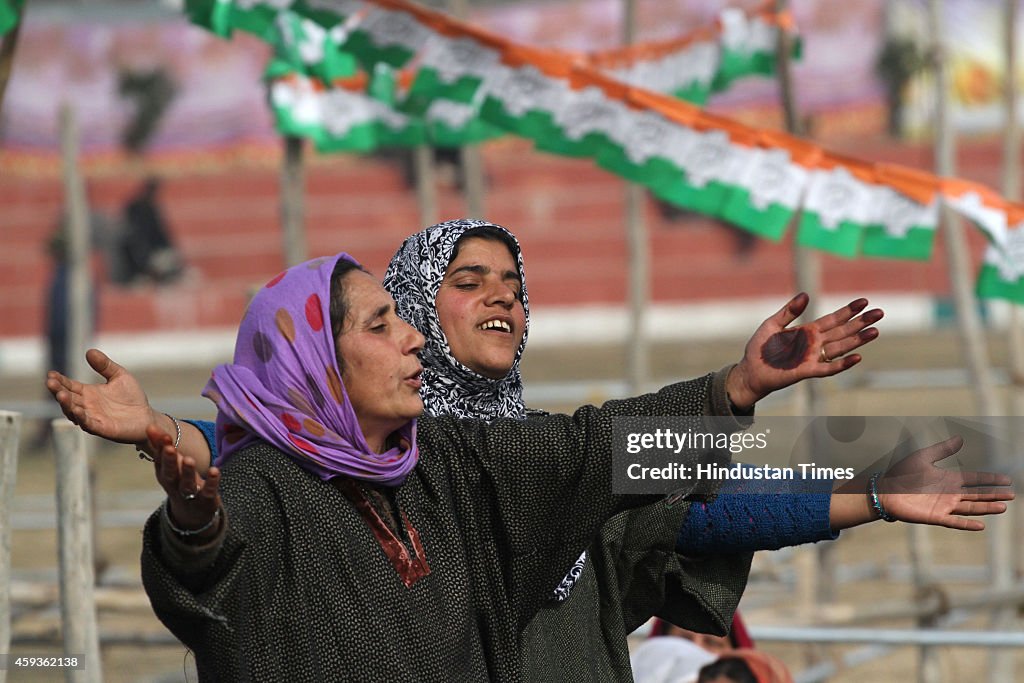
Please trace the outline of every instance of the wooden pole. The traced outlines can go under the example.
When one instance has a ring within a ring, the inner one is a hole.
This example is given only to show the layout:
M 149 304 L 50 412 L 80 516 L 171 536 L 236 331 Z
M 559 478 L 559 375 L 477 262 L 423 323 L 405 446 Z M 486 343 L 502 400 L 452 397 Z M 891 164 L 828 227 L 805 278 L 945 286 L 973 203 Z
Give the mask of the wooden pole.
M 943 47 L 941 35 L 942 25 L 941 7 L 938 0 L 929 0 L 930 28 L 932 33 L 936 96 L 935 126 L 937 170 L 942 173 L 944 165 L 949 165 L 945 172 L 951 172 L 953 161 L 952 139 L 947 126 L 948 115 L 946 90 L 948 83 L 944 64 L 945 60 L 940 51 Z M 921 598 L 932 583 L 928 567 L 932 565 L 933 558 L 929 532 L 924 526 L 911 525 L 907 530 L 915 599 Z M 917 683 L 938 683 L 941 679 L 938 654 L 933 648 L 919 647 L 918 652 Z M 918 628 L 927 628 L 935 624 L 934 617 L 921 616 L 916 619 Z M 943 208 L 940 217 L 940 229 L 949 223 L 951 217 L 947 209 Z M 947 252 L 951 252 L 952 248 L 947 239 Z
M 461 157 L 467 215 L 471 218 L 484 219 L 486 211 L 485 197 L 486 191 L 484 180 L 484 167 L 482 154 L 479 143 L 462 146 L 460 151 Z
M 649 236 L 644 214 L 645 192 L 642 186 L 632 183 L 626 183 L 624 192 L 627 239 L 627 250 L 629 265 L 628 285 L 629 319 L 627 342 L 627 380 L 631 393 L 638 394 L 644 390 L 649 374 L 649 351 L 645 328 L 648 307 L 650 302 L 650 279 Z M 623 45 L 632 45 L 636 39 L 636 0 L 623 0 Z
M 83 356 L 92 336 L 94 299 L 90 265 L 91 228 L 84 184 L 78 166 L 78 134 L 74 110 L 69 104 L 63 104 L 60 111 L 60 126 L 64 195 L 64 213 L 62 223 L 66 248 L 66 258 L 68 270 L 67 314 L 68 331 L 66 355 L 69 366 L 66 370 L 72 377 L 86 377 L 88 369 Z
M 1018 18 L 1016 3 L 1011 0 L 1006 0 L 1006 15 L 1004 19 L 1004 50 L 1006 57 L 1006 73 L 1003 90 L 1005 114 L 1003 141 L 1003 192 L 1007 199 L 1019 201 L 1021 197 L 1021 161 L 1020 156 L 1021 134 L 1019 101 L 1019 89 L 1016 82 L 1018 53 L 1016 43 L 1016 25 Z M 1021 308 L 1016 304 L 1011 304 L 1009 327 L 1010 364 L 1011 368 L 1010 413 L 1013 418 L 1010 422 L 1012 443 L 1019 443 L 1024 437 L 1024 425 L 1020 419 L 1024 414 L 1024 326 L 1021 319 Z M 1024 577 L 1024 544 L 1015 543 L 1017 549 L 1016 572 L 1017 577 Z M 1024 506 L 1016 505 L 1015 522 L 1018 528 L 1024 528 Z
M 986 343 L 973 292 L 971 259 L 962 222 L 944 203 L 940 209 L 940 228 L 943 232 L 950 280 L 962 349 L 968 369 L 969 381 L 974 390 L 976 415 L 996 416 L 1001 414 L 989 365 Z M 945 32 L 944 7 L 941 0 L 929 0 L 930 31 L 932 35 L 936 93 L 935 124 L 937 175 L 952 176 L 956 171 L 956 148 L 955 133 L 949 111 L 950 72 Z M 993 581 L 999 581 L 1004 588 L 1013 578 L 1007 574 L 1012 564 L 1004 538 L 1013 531 L 1003 528 L 1007 521 L 992 520 L 992 532 L 989 537 L 990 561 L 993 568 Z M 935 649 L 921 648 L 920 683 L 930 683 L 938 680 L 939 660 Z M 913 538 L 923 538 L 930 533 L 926 526 L 916 527 Z M 933 558 L 922 549 L 922 562 L 930 565 Z M 999 440 L 990 440 L 989 449 L 998 448 Z M 993 660 L 997 666 L 1003 667 L 1002 660 Z M 929 622 L 920 622 L 922 626 L 928 626 Z
M 992 416 L 1000 414 L 990 371 L 982 328 L 973 291 L 970 256 L 962 224 L 944 204 L 939 216 L 946 249 L 951 285 L 963 350 L 975 396 L 977 415 Z M 936 172 L 943 177 L 955 175 L 955 135 L 949 113 L 948 95 L 950 82 L 943 11 L 941 0 L 929 0 L 933 46 L 936 94 L 935 123 L 936 147 Z
M 910 556 L 915 593 L 914 601 L 923 601 L 935 582 L 930 570 L 934 558 L 930 535 L 926 526 L 915 524 L 907 525 Z M 939 656 L 939 652 L 933 647 L 921 646 L 919 650 L 919 662 L 917 676 L 918 683 L 939 683 L 942 679 Z M 936 627 L 937 619 L 934 614 L 921 614 L 916 619 L 918 628 L 930 629 Z
M 819 605 L 835 598 L 835 563 L 833 544 L 818 544 L 801 551 L 811 554 L 815 561 L 800 562 L 798 566 L 803 587 L 798 593 L 802 601 L 800 612 L 812 619 Z M 776 46 L 776 59 L 780 98 L 787 132 L 796 135 L 805 135 L 797 106 L 791 56 L 793 48 L 792 34 L 780 29 Z M 798 246 L 794 237 L 793 256 L 794 278 L 797 289 L 808 294 L 811 300 L 801 321 L 815 320 L 820 314 L 821 265 L 820 257 L 814 250 Z M 796 415 L 818 418 L 823 414 L 823 395 L 816 381 L 806 381 L 793 386 L 794 410 Z M 821 439 L 816 431 L 812 431 L 808 453 L 800 455 L 806 460 L 811 457 Z M 776 0 L 775 8 L 780 14 L 788 10 L 788 0 Z M 793 226 L 799 223 L 799 212 L 793 217 Z
M 94 311 L 96 299 L 91 269 L 92 227 L 84 182 L 78 166 L 79 143 L 76 119 L 73 107 L 66 103 L 61 106 L 59 118 L 64 192 L 64 205 L 61 225 L 66 246 L 67 288 L 65 299 L 67 303 L 66 322 L 68 331 L 65 350 L 65 356 L 68 367 L 62 370 L 72 377 L 85 378 L 90 372 L 85 359 L 85 352 L 91 344 L 94 327 Z M 90 485 L 94 491 L 97 474 L 91 442 L 87 442 L 86 451 Z M 92 559 L 97 571 L 105 563 L 98 555 Z M 95 538 L 91 546 L 94 552 L 99 548 Z M 97 497 L 91 496 L 94 505 Z
M 59 570 L 61 593 L 61 615 L 65 656 L 76 656 L 84 659 L 84 669 L 65 669 L 65 680 L 69 683 L 100 683 L 102 679 L 94 589 L 92 534 L 93 521 L 91 510 L 86 435 L 75 426 L 62 418 L 51 421 L 56 452 Z
M 797 109 L 795 88 L 790 57 L 793 47 L 792 36 L 788 31 L 779 30 L 776 51 L 776 59 L 780 98 L 787 132 L 796 135 L 803 135 L 804 131 Z M 811 320 L 818 318 L 820 308 L 819 295 L 820 291 L 821 269 L 819 255 L 813 250 L 796 245 L 794 240 L 794 277 L 798 290 L 806 292 L 810 297 L 810 304 L 802 319 Z M 821 399 L 818 385 L 814 382 L 802 382 L 794 387 L 797 414 L 814 417 L 821 414 Z M 780 13 L 787 11 L 788 0 L 776 0 L 776 11 Z M 798 223 L 798 215 L 793 220 L 794 224 Z
M 963 350 L 975 395 L 978 414 L 986 416 L 998 415 L 993 384 L 989 370 L 984 340 L 972 290 L 970 256 L 961 223 L 944 203 L 940 210 L 940 226 L 944 239 L 951 285 Z M 949 176 L 955 174 L 955 136 L 949 113 L 949 95 L 950 78 L 945 33 L 944 9 L 941 0 L 929 0 L 930 32 L 932 36 L 936 97 L 935 116 L 936 168 L 938 175 Z M 919 682 L 928 683 L 940 680 L 938 652 L 934 648 L 920 648 Z M 922 544 L 916 556 L 922 568 L 931 564 L 930 547 L 923 540 L 928 534 L 927 528 L 915 525 L 912 538 Z M 919 590 L 926 588 L 927 576 L 920 576 Z M 918 625 L 925 627 L 931 625 L 930 620 L 921 620 Z
M 19 17 L 18 21 L 12 29 L 6 34 L 5 34 L 0 42 L 0 111 L 2 111 L 2 107 L 7 84 L 13 68 L 13 63 L 21 27 L 21 18 L 24 8 L 19 9 Z
M 1018 121 L 1016 70 L 1017 53 L 1016 28 L 1018 17 L 1017 0 L 1004 0 L 1003 41 L 1005 60 L 1005 71 L 1003 93 L 1005 115 L 1003 141 L 1002 187 L 1005 198 L 1017 201 L 1020 197 L 1020 127 Z M 1016 526 L 1017 512 L 1012 510 L 991 520 L 988 537 L 990 560 L 993 572 L 992 583 L 994 589 L 1008 589 L 1015 584 Z M 1024 395 L 1020 382 L 1024 367 L 1024 340 L 1022 336 L 1019 305 L 1013 303 L 1010 308 L 1008 336 L 1010 371 L 1010 415 L 1020 416 L 1024 407 Z M 989 653 L 989 678 L 991 682 L 1015 680 L 1015 660 L 1012 654 L 997 648 Z M 991 629 L 1010 629 L 1016 624 L 1016 607 L 1004 604 L 992 612 Z M 1019 443 L 1020 433 L 1007 434 L 1010 443 Z M 1009 429 L 1016 431 L 1017 418 L 1009 421 Z
M 822 612 L 821 622 L 833 626 L 904 619 L 937 618 L 945 616 L 950 612 L 990 609 L 1000 606 L 1024 606 L 1024 585 L 1017 585 L 1004 589 L 994 588 L 968 593 L 957 590 L 946 592 L 933 591 L 905 600 L 879 602 L 830 604 Z
M 413 155 L 417 202 L 419 207 L 421 226 L 426 227 L 437 223 L 438 207 L 436 184 L 434 170 L 433 149 L 428 145 L 424 144 L 415 146 Z
M 285 267 L 290 267 L 306 261 L 308 257 L 308 247 L 305 229 L 304 180 L 305 180 L 303 155 L 304 149 L 302 138 L 294 136 L 285 136 L 281 174 L 280 178 L 281 188 L 281 213 L 283 248 Z
M 1020 155 L 1021 133 L 1016 66 L 1018 55 L 1016 39 L 1016 27 L 1018 20 L 1017 0 L 1004 0 L 1003 34 L 1005 71 L 1003 92 L 1004 106 L 1004 121 L 1002 161 L 1002 189 L 1004 197 L 1012 201 L 1019 201 L 1021 197 L 1021 160 Z M 1014 304 L 1010 308 L 1009 342 L 1011 369 L 1011 415 L 1024 416 L 1024 329 L 1021 324 L 1020 305 Z
M 1019 201 L 1021 197 L 1021 128 L 1019 120 L 1019 90 L 1016 79 L 1016 63 L 1019 55 L 1016 40 L 1016 26 L 1018 19 L 1017 0 L 1004 0 L 1003 36 L 1005 61 L 1005 73 L 1003 90 L 1004 106 L 1004 121 L 1002 161 L 1002 189 L 1004 197 L 1012 201 Z M 1024 328 L 1021 324 L 1021 308 L 1015 303 L 1010 309 L 1009 342 L 1011 369 L 1011 415 L 1024 416 Z
M 10 653 L 12 604 L 11 595 L 11 566 L 12 508 L 16 481 L 17 459 L 21 420 L 20 413 L 0 411 L 0 653 Z M 0 683 L 5 683 L 7 673 L 6 669 L 0 669 Z
M 479 144 L 467 144 L 460 148 L 461 165 L 463 185 L 467 216 L 471 218 L 483 219 L 486 214 L 483 160 Z M 462 20 L 468 18 L 468 0 L 448 0 L 449 13 L 457 19 Z
M 141 584 L 136 586 L 106 587 L 95 587 L 94 598 L 98 612 L 130 612 L 143 611 L 152 614 L 152 606 Z M 21 581 L 11 584 L 11 600 L 13 605 L 29 610 L 44 610 L 59 603 L 59 587 L 48 581 L 40 580 L 36 581 Z

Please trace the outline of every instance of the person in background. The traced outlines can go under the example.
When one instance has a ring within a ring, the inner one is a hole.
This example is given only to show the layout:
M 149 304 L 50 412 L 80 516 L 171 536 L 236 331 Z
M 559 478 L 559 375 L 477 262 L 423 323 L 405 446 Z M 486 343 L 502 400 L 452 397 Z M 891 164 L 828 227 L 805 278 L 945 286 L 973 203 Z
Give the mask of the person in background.
M 68 251 L 70 222 L 66 205 L 61 208 L 51 234 L 45 244 L 45 250 L 51 262 L 50 277 L 46 288 L 44 334 L 47 366 L 65 375 L 69 370 L 68 348 L 69 338 L 70 277 L 71 271 Z M 87 186 L 86 192 L 88 224 L 90 246 L 87 263 L 92 267 L 91 254 L 95 251 L 106 251 L 112 232 L 112 223 L 104 213 L 92 208 L 91 188 Z M 91 306 L 88 335 L 93 337 L 98 326 L 98 277 L 92 277 Z M 43 420 L 31 442 L 34 450 L 42 449 L 49 443 L 50 433 L 49 420 Z
M 123 271 L 118 277 L 122 284 L 143 280 L 149 280 L 159 284 L 172 282 L 182 275 L 183 265 L 180 254 L 173 244 L 160 202 L 161 180 L 154 175 L 145 179 L 136 193 L 130 197 L 123 210 L 123 229 L 121 244 Z
M 777 657 L 761 650 L 739 649 L 723 653 L 714 661 L 702 667 L 697 678 L 697 683 L 793 683 L 793 678 L 785 663 Z
M 649 636 L 630 654 L 635 683 L 695 683 L 701 667 L 715 660 L 720 655 L 738 649 L 751 649 L 755 645 L 738 610 L 734 615 L 728 634 L 724 636 L 697 632 L 679 627 L 662 619 L 653 618 Z
M 66 222 L 62 220 L 47 244 L 46 250 L 52 261 L 51 275 L 47 290 L 46 309 L 46 326 L 47 356 L 49 367 L 66 374 L 69 370 L 67 351 L 68 341 L 69 277 L 70 271 L 67 252 L 67 239 L 64 228 Z
M 68 314 L 70 302 L 69 281 L 70 272 L 69 249 L 71 222 L 69 207 L 66 203 L 61 208 L 52 232 L 44 245 L 52 264 L 51 275 L 47 289 L 46 314 L 47 359 L 53 369 L 65 374 L 69 368 L 67 354 Z M 89 247 L 87 257 L 88 267 L 92 270 L 92 254 L 99 253 L 108 264 L 110 259 L 109 247 L 116 231 L 113 220 L 105 213 L 95 207 L 94 190 L 93 185 L 87 184 L 85 190 L 87 227 L 89 235 Z M 92 274 L 93 287 L 90 336 L 96 332 L 98 308 L 97 283 L 101 280 L 99 271 Z
M 659 637 L 646 640 L 638 646 L 631 655 L 634 683 L 695 683 L 702 667 L 716 660 L 716 655 L 691 640 L 679 637 Z
M 739 648 L 753 648 L 754 644 L 738 611 L 734 616 L 728 635 L 720 636 L 704 633 L 700 633 L 685 629 L 661 619 L 655 618 L 652 622 L 648 640 L 658 639 L 664 637 L 676 637 L 691 641 L 706 651 L 713 654 L 717 654 Z

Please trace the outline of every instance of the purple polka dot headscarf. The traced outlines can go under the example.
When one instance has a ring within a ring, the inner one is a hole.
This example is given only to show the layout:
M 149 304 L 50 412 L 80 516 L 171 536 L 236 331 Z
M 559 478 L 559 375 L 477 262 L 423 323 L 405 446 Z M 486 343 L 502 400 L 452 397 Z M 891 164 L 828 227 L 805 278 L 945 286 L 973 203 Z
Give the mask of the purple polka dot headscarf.
M 414 419 L 397 432 L 398 445 L 383 453 L 372 453 L 360 429 L 339 372 L 329 310 L 331 274 L 339 259 L 357 262 L 345 253 L 333 257 L 316 259 L 288 269 L 268 282 L 253 298 L 240 324 L 233 363 L 216 367 L 202 394 L 218 405 L 216 431 L 218 454 L 215 463 L 219 467 L 241 449 L 260 439 L 282 450 L 307 470 L 325 480 L 341 475 L 391 486 L 401 484 L 417 462 Z

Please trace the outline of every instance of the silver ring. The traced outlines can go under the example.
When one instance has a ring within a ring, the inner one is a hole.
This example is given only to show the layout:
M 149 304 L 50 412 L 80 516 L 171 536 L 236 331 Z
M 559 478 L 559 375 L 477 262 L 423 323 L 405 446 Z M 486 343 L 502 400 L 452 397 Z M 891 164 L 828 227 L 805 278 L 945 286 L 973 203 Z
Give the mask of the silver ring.
M 197 495 L 195 492 L 191 492 L 193 493 L 182 493 L 182 497 L 187 501 L 190 501 L 195 499 Z

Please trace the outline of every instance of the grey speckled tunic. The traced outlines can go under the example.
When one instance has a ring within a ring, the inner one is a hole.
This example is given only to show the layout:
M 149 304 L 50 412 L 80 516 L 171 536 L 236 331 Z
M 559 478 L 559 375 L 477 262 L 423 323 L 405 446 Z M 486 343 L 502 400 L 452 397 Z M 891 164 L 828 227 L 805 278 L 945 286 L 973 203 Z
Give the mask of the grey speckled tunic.
M 626 508 L 654 502 L 650 497 L 620 497 L 611 495 L 611 418 L 618 415 L 692 415 L 696 396 L 704 397 L 711 375 L 639 398 L 582 408 L 573 415 L 485 424 L 448 418 L 422 419 L 419 424 L 420 462 L 403 485 L 394 490 L 399 511 L 418 533 L 428 573 L 407 584 L 353 500 L 338 487 L 313 478 L 282 453 L 266 445 L 256 445 L 237 455 L 223 469 L 222 492 L 227 520 L 226 531 L 206 547 L 189 547 L 174 539 L 155 514 L 147 523 L 142 560 L 144 584 L 158 618 L 194 652 L 202 681 L 445 681 L 522 680 L 521 633 L 604 521 Z

